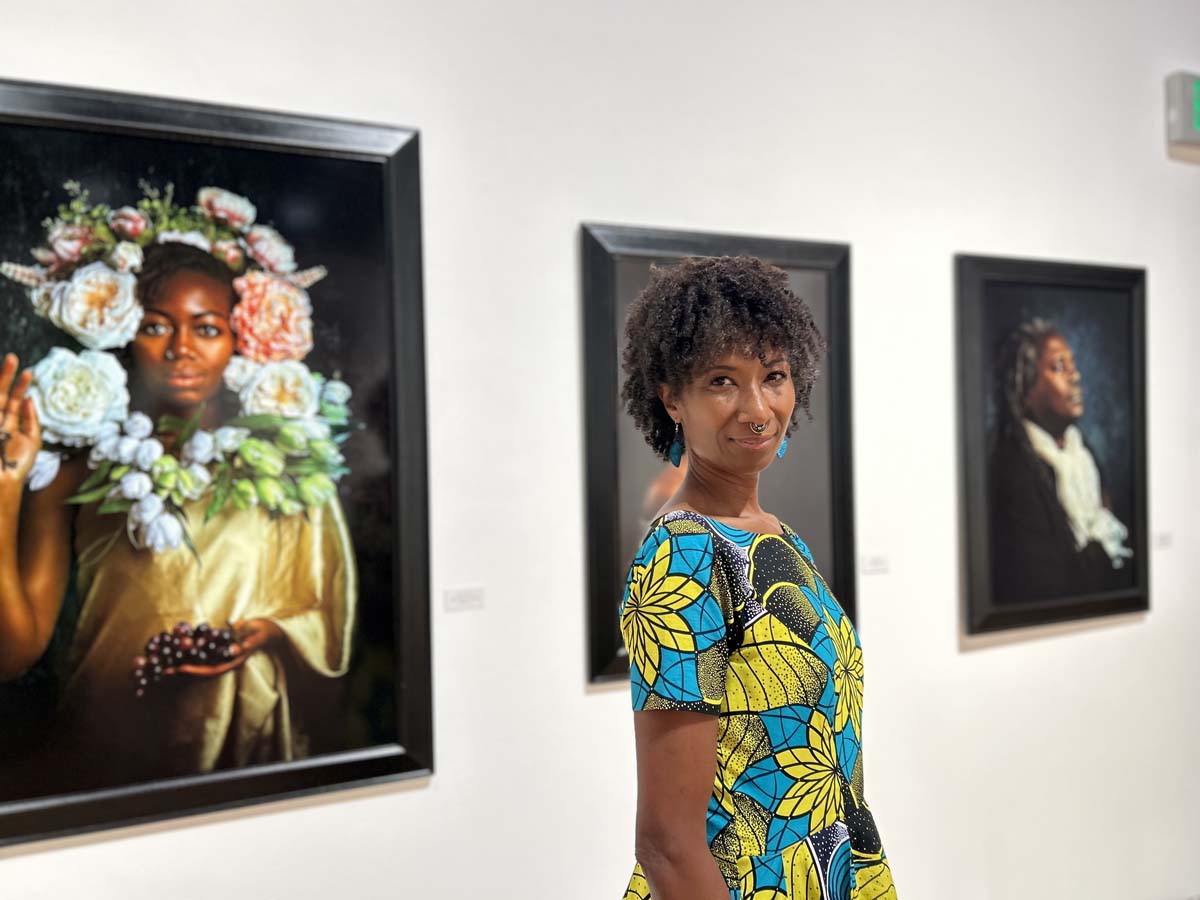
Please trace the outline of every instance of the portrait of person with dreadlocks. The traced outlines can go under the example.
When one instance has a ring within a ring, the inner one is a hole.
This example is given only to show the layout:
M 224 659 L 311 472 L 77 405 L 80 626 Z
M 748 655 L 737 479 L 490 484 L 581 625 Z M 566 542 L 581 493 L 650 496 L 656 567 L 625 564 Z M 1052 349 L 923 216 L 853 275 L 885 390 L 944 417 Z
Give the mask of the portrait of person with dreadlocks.
M 1087 407 L 1086 379 L 1068 337 L 1052 322 L 1037 316 L 1019 324 L 1003 341 L 996 359 L 994 380 L 996 420 L 989 466 L 990 531 L 994 597 L 998 603 L 1046 599 L 1119 588 L 1128 584 L 1132 551 L 1128 524 L 1114 513 L 1102 467 L 1079 426 Z

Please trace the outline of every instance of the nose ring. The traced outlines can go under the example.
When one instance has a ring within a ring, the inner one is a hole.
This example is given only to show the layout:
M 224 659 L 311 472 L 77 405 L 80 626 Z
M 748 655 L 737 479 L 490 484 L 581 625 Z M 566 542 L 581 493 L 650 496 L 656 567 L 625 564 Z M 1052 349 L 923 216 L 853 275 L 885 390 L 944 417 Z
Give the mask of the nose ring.
M 767 423 L 757 424 L 752 423 L 750 426 L 751 430 L 756 434 L 762 434 L 765 430 L 767 426 Z
M 176 354 L 172 349 L 168 347 L 165 351 L 164 356 L 166 360 L 171 361 L 176 358 Z

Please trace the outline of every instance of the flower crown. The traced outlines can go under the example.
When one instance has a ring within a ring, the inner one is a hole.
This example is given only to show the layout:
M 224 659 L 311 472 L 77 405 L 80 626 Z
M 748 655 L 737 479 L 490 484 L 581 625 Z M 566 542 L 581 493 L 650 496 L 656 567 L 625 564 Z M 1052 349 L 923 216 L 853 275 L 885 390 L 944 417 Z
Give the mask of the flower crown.
M 335 493 L 334 483 L 349 471 L 338 448 L 353 431 L 349 416 L 350 387 L 310 371 L 302 361 L 312 349 L 312 307 L 307 290 L 327 275 L 323 265 L 297 272 L 293 249 L 273 227 L 254 223 L 258 212 L 249 199 L 217 187 L 202 187 L 192 207 L 175 205 L 173 185 L 161 192 L 142 181 L 143 197 L 135 207 L 94 204 L 76 181 L 63 185 L 71 199 L 59 207 L 57 217 L 45 220 L 46 242 L 31 250 L 37 265 L 0 262 L 0 274 L 24 286 L 36 314 L 51 321 L 86 348 L 80 354 L 58 346 L 34 366 L 30 393 L 41 423 L 44 446 L 29 476 L 29 488 L 37 491 L 52 482 L 67 454 L 89 447 L 88 466 L 94 471 L 69 503 L 99 503 L 99 513 L 127 513 L 130 541 L 157 551 L 188 543 L 184 502 L 208 497 L 207 519 L 230 503 L 242 509 L 261 504 L 273 515 L 293 515 L 328 501 Z M 231 269 L 237 299 L 229 318 L 237 349 L 224 370 L 224 384 L 240 396 L 241 415 L 211 433 L 198 429 L 199 413 L 192 422 L 160 420 L 156 431 L 176 433 L 179 457 L 166 453 L 148 416 L 130 411 L 126 372 L 112 352 L 135 339 L 143 314 L 135 289 L 147 246 L 174 242 L 187 244 L 209 253 Z

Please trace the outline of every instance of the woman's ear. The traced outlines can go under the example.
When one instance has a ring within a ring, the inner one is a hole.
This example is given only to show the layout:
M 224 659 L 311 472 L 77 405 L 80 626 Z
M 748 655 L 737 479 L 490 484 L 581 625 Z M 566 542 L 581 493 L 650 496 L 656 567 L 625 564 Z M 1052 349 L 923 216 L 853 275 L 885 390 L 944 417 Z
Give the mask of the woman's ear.
M 658 395 L 664 407 L 672 419 L 679 423 L 681 415 L 678 403 L 673 391 L 667 385 L 663 384 L 658 386 Z

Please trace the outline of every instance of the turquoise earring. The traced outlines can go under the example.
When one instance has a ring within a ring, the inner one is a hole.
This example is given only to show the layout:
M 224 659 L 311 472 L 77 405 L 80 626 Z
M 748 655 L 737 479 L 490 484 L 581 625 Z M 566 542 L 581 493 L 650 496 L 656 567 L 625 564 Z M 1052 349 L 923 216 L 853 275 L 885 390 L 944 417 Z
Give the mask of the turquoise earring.
M 782 459 L 785 455 L 788 447 L 788 439 L 785 435 L 777 451 L 776 456 L 778 459 Z
M 680 423 L 676 422 L 676 426 L 674 439 L 669 448 L 669 459 L 673 466 L 678 467 L 680 466 L 684 449 Z

